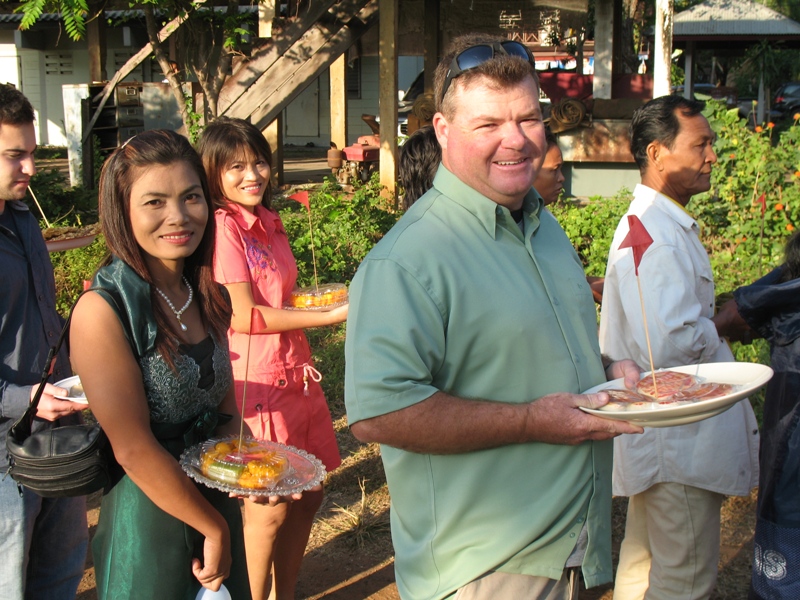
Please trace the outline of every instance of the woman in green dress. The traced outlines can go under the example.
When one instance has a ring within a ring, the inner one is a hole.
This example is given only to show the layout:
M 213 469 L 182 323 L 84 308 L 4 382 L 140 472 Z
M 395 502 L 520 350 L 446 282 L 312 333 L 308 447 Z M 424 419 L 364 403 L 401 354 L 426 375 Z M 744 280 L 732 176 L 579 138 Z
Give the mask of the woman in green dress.
M 238 419 L 225 421 L 225 416 L 237 414 L 226 335 L 232 309 L 222 288 L 213 281 L 214 218 L 210 218 L 210 197 L 202 164 L 186 139 L 169 131 L 149 131 L 130 140 L 107 160 L 100 178 L 99 206 L 102 227 L 111 254 L 74 310 L 70 339 L 73 365 L 80 376 L 91 410 L 107 434 L 120 468 L 116 484 L 104 494 L 93 550 L 99 599 L 193 600 L 201 586 L 217 591 L 223 582 L 235 599 L 250 599 L 244 554 L 239 500 L 196 484 L 182 472 L 177 460 L 186 447 L 215 435 L 238 433 Z

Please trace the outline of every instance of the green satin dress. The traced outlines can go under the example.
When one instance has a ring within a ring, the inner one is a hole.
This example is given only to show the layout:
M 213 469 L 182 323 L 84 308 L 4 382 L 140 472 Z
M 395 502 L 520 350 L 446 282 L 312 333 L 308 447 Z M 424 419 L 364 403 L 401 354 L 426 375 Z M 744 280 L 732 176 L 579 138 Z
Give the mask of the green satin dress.
M 232 383 L 232 375 L 226 340 L 215 340 L 212 335 L 194 346 L 181 346 L 174 373 L 154 348 L 156 327 L 151 309 L 149 286 L 124 263 L 115 258 L 113 263 L 98 272 L 93 284 L 119 315 L 141 369 L 151 417 L 151 427 L 157 440 L 177 459 L 186 447 L 210 437 L 218 422 L 217 408 Z M 194 600 L 201 586 L 191 571 L 191 558 L 202 557 L 203 537 L 197 531 L 158 508 L 120 469 L 117 483 L 103 496 L 98 526 L 92 544 L 99 600 Z M 239 502 L 226 494 L 198 484 L 198 488 L 204 496 L 225 518 L 230 528 L 233 560 L 230 576 L 224 583 L 234 599 L 250 599 Z

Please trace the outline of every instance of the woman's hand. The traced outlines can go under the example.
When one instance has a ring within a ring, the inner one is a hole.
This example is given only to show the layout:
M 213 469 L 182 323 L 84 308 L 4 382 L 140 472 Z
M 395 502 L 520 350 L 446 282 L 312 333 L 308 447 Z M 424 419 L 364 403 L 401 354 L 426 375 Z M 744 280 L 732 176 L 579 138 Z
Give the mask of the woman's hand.
M 302 499 L 303 493 L 302 492 L 284 496 L 275 495 L 265 496 L 254 496 L 238 495 L 231 492 L 230 496 L 252 502 L 256 504 L 268 504 L 271 506 L 275 506 L 284 503 L 294 502 Z M 313 492 L 322 491 L 322 485 L 320 484 L 307 491 Z
M 232 560 L 230 548 L 230 537 L 227 528 L 221 540 L 213 540 L 209 537 L 205 537 L 203 548 L 203 563 L 197 558 L 192 559 L 192 571 L 195 576 L 202 586 L 213 591 L 218 591 L 224 580 L 229 576 Z

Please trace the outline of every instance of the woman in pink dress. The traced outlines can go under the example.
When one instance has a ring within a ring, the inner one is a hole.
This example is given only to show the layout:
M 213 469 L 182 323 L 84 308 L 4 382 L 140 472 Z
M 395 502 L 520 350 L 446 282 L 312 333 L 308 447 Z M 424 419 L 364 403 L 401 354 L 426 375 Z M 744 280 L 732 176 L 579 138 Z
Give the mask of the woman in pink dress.
M 322 461 L 329 473 L 341 463 L 328 406 L 319 383 L 320 375 L 314 368 L 304 328 L 340 323 L 347 318 L 347 305 L 325 312 L 286 310 L 281 307 L 296 285 L 297 269 L 287 236 L 278 213 L 271 208 L 270 168 L 271 150 L 261 132 L 251 124 L 239 119 L 219 118 L 205 128 L 198 146 L 208 177 L 211 196 L 215 207 L 216 231 L 215 277 L 230 293 L 233 309 L 231 327 L 228 332 L 238 406 L 241 411 L 249 341 L 250 345 L 247 396 L 243 414 L 254 435 L 262 439 L 285 443 L 310 452 Z M 305 493 L 300 501 L 275 505 L 246 503 L 244 528 L 247 560 L 253 599 L 293 599 L 297 576 L 315 515 L 323 499 L 320 490 Z M 255 306 L 261 313 L 268 329 L 249 340 L 251 310 Z

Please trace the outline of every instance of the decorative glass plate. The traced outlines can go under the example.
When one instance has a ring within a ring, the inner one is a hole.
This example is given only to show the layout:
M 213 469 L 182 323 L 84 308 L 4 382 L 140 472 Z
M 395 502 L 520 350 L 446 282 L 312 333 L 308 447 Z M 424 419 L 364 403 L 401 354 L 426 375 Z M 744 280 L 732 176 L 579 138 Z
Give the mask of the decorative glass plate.
M 73 376 L 56 382 L 54 385 L 68 390 L 68 395 L 64 396 L 56 395 L 53 397 L 60 399 L 88 405 L 88 401 L 83 391 L 79 376 Z M 81 386 L 79 389 L 72 389 L 77 387 L 75 386 Z
M 671 405 L 651 409 L 610 411 L 585 407 L 580 407 L 583 411 L 602 418 L 625 421 L 644 427 L 667 427 L 687 424 L 703 420 L 720 414 L 766 384 L 774 374 L 770 367 L 754 363 L 736 362 L 728 362 L 672 367 L 667 370 L 690 374 L 703 381 L 730 384 L 736 386 L 730 394 L 707 400 L 702 400 L 677 406 Z M 625 389 L 623 379 L 616 379 L 591 388 L 582 393 L 594 393 L 608 389 Z M 642 378 L 648 376 L 650 371 L 642 374 Z
M 348 303 L 348 292 L 347 287 L 343 284 L 335 283 L 333 284 L 325 284 L 317 286 L 310 286 L 294 290 L 284 304 L 282 308 L 294 310 L 329 311 L 337 307 L 342 306 Z
M 290 446 L 274 442 L 260 440 L 247 436 L 243 439 L 246 443 L 255 445 L 259 449 L 275 451 L 286 458 L 288 462 L 286 469 L 277 481 L 265 487 L 252 488 L 230 483 L 212 478 L 203 473 L 202 467 L 204 455 L 219 443 L 229 443 L 238 442 L 239 435 L 230 435 L 224 437 L 214 438 L 186 449 L 180 457 L 180 464 L 183 469 L 192 479 L 209 487 L 230 493 L 246 496 L 268 496 L 277 495 L 284 496 L 309 490 L 322 482 L 326 475 L 325 467 L 319 459 L 303 450 Z

